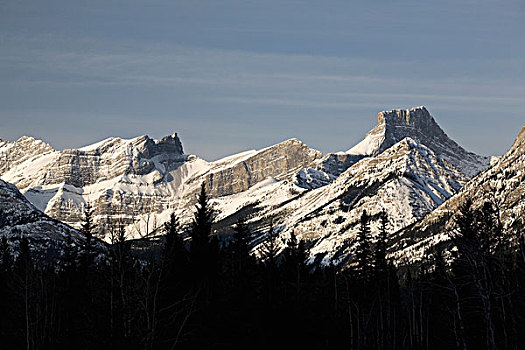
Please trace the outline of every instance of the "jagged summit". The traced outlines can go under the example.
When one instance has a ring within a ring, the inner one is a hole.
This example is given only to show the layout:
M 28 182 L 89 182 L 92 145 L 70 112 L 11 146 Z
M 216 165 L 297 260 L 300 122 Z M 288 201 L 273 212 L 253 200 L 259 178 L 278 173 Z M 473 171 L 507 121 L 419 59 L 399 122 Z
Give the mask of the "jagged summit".
M 467 151 L 447 136 L 424 106 L 407 109 L 399 109 L 388 111 L 383 111 L 378 114 L 378 121 L 376 126 L 371 131 L 366 134 L 365 139 L 347 151 L 349 155 L 375 156 L 381 153 L 403 139 L 409 137 L 423 144 L 436 152 L 452 164 L 466 175 L 470 177 L 474 176 L 482 170 L 489 166 L 490 158 L 477 155 Z
M 105 153 L 110 152 L 114 153 L 119 148 L 136 148 L 147 157 L 151 157 L 163 153 L 168 153 L 181 155 L 184 154 L 182 144 L 176 132 L 172 134 L 164 137 L 160 140 L 151 139 L 148 135 L 144 135 L 129 139 L 125 139 L 117 137 L 110 137 L 90 145 L 85 146 L 73 151 L 76 151 L 92 153 Z

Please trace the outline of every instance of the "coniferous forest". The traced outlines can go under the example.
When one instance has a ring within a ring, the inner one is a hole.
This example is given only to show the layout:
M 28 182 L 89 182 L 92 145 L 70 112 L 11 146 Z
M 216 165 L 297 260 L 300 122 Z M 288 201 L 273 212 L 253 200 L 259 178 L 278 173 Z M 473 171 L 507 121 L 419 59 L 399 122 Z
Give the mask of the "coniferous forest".
M 234 234 L 226 239 L 211 234 L 214 212 L 202 187 L 191 227 L 182 227 L 174 214 L 164 226 L 164 238 L 155 245 L 138 247 L 125 239 L 124 227 L 116 222 L 106 228 L 113 239 L 106 254 L 100 255 L 95 248 L 92 210 L 87 208 L 82 229 L 85 239 L 79 248 L 70 243 L 59 258 L 45 262 L 34 260 L 27 238 L 22 239 L 18 247 L 10 246 L 4 236 L 0 244 L 0 348 L 6 349 L 275 349 L 522 349 L 525 345 L 525 242 L 523 236 L 504 232 L 498 218 L 498 209 L 490 202 L 475 210 L 468 201 L 461 207 L 449 253 L 437 251 L 417 265 L 395 267 L 387 257 L 389 225 L 386 213 L 381 214 L 380 235 L 372 240 L 370 236 L 370 217 L 364 211 L 360 219 L 357 251 L 351 262 L 341 267 L 307 263 L 308 250 L 305 244 L 293 235 L 283 242 L 271 226 L 260 251 L 252 252 L 250 244 L 253 232 L 244 220 L 237 221 Z

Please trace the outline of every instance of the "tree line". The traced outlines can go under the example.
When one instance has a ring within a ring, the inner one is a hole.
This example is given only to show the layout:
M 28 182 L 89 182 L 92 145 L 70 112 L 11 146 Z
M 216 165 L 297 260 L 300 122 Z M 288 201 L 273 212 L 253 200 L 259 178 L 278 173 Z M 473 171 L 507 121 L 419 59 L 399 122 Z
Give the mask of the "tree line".
M 292 234 L 283 241 L 271 224 L 256 255 L 250 245 L 253 235 L 248 224 L 242 219 L 238 221 L 230 238 L 226 241 L 211 233 L 215 214 L 203 185 L 190 229 L 184 230 L 173 213 L 165 224 L 161 252 L 146 251 L 139 254 L 125 237 L 124 225 L 116 222 L 106 226 L 112 242 L 107 255 L 101 258 L 94 247 L 92 209 L 87 208 L 82 229 L 85 238 L 78 247 L 68 238 L 68 244 L 57 261 L 45 263 L 34 261 L 27 238 L 22 238 L 14 252 L 4 236 L 0 242 L 0 347 L 8 349 L 237 349 L 256 348 L 366 349 L 519 349 L 524 347 L 525 316 L 525 241 L 519 230 L 511 234 L 503 229 L 496 204 L 488 203 L 475 209 L 469 201 L 459 209 L 457 227 L 447 254 L 438 250 L 413 269 L 398 268 L 386 257 L 390 223 L 384 210 L 379 216 L 379 234 L 372 238 L 370 229 L 371 217 L 364 211 L 360 217 L 356 248 L 351 261 L 343 267 L 310 262 L 307 244 Z

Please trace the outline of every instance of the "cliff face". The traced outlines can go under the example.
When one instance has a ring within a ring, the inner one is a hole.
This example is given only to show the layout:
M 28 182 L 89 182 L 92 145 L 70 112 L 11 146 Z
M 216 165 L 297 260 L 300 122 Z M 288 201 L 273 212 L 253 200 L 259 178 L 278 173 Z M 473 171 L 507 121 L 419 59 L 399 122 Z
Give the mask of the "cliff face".
M 245 159 L 241 159 L 228 166 L 211 169 L 208 173 L 204 174 L 205 181 L 212 196 L 216 197 L 234 194 L 242 192 L 254 185 L 270 177 L 282 180 L 289 180 L 301 169 L 309 166 L 317 159 L 322 157 L 321 153 L 308 147 L 300 141 L 295 139 L 291 139 L 254 153 Z
M 43 155 L 55 152 L 55 150 L 48 144 L 28 136 L 24 136 L 14 142 L 4 141 L 0 140 L 0 174 L 5 173 L 26 161 L 30 160 L 36 157 L 40 157 Z
M 54 218 L 76 227 L 81 223 L 84 205 L 89 202 L 95 209 L 95 218 L 103 235 L 105 222 L 109 219 L 116 219 L 125 224 L 128 238 L 142 237 L 155 231 L 174 212 L 184 221 L 190 220 L 200 185 L 204 182 L 218 212 L 217 226 L 227 231 L 238 215 L 247 216 L 256 232 L 264 232 L 270 219 L 283 237 L 293 232 L 308 241 L 313 258 L 343 262 L 351 259 L 358 219 L 364 209 L 373 216 L 372 232 L 377 232 L 376 218 L 379 211 L 385 208 L 391 220 L 390 231 L 398 231 L 426 217 L 435 217 L 445 210 L 443 206 L 454 203 L 455 195 L 474 173 L 488 164 L 488 159 L 466 151 L 446 135 L 423 106 L 407 110 L 396 110 L 379 113 L 377 125 L 366 135 L 365 139 L 347 152 L 332 153 L 325 156 L 294 138 L 258 151 L 252 150 L 211 162 L 183 153 L 182 145 L 176 133 L 157 141 L 145 136 L 130 139 L 110 138 L 83 148 L 57 151 L 40 141 L 28 138 L 12 143 L 0 142 L 0 166 L 2 179 L 14 183 L 34 206 Z M 518 189 L 504 197 L 517 203 L 522 203 L 525 168 L 521 168 L 525 134 L 523 129 L 509 154 L 502 157 L 497 165 L 471 180 L 464 191 L 484 185 L 479 182 L 495 169 L 501 169 L 501 191 Z M 392 241 L 391 252 L 398 261 L 405 257 L 414 257 L 414 235 L 405 230 Z M 252 242 L 255 252 L 264 240 L 263 233 Z M 430 231 L 424 236 L 434 242 L 437 236 Z M 482 192 L 475 192 L 472 196 L 481 198 Z M 419 232 L 427 232 L 424 226 Z
M 14 183 L 34 205 L 52 217 L 77 227 L 81 224 L 84 205 L 89 202 L 95 208 L 95 219 L 100 222 L 112 217 L 117 217 L 127 225 L 130 237 L 142 236 L 154 226 L 160 224 L 168 213 L 174 210 L 191 211 L 201 183 L 205 182 L 211 197 L 220 197 L 242 193 L 265 179 L 291 180 L 299 169 L 310 166 L 313 161 L 321 157 L 321 153 L 309 148 L 300 141 L 292 139 L 259 151 L 252 151 L 210 163 L 196 157 L 184 154 L 182 145 L 177 135 L 173 134 L 156 141 L 144 135 L 133 139 L 110 138 L 84 148 L 57 151 L 40 141 L 22 139 L 14 143 L 3 143 L 0 148 L 10 158 L 2 163 L 3 169 L 2 178 Z
M 441 129 L 425 107 L 418 107 L 406 110 L 401 109 L 389 111 L 379 112 L 377 125 L 368 133 L 363 141 L 346 152 L 350 154 L 368 156 L 374 156 L 389 148 L 406 137 L 409 137 L 437 152 L 440 156 L 448 161 L 467 176 L 472 177 L 490 165 L 490 157 L 483 157 L 467 151 L 447 136 L 445 132 Z
M 366 157 L 375 157 L 402 140 L 408 137 L 419 143 L 428 147 L 437 153 L 440 157 L 449 162 L 466 176 L 470 178 L 490 166 L 490 157 L 483 157 L 467 151 L 446 135 L 425 107 L 418 107 L 410 109 L 401 109 L 379 112 L 377 119 L 377 125 L 367 133 L 364 139 L 346 152 L 329 153 L 320 160 L 316 161 L 314 166 L 301 172 L 296 183 L 303 188 L 318 188 L 329 184 L 342 173 L 360 160 Z
M 77 187 L 82 187 L 128 174 L 143 175 L 155 172 L 155 181 L 160 181 L 163 175 L 172 167 L 185 160 L 182 151 L 182 146 L 176 134 L 166 137 L 159 141 L 153 140 L 147 136 L 143 136 L 129 140 L 125 140 L 118 138 L 111 138 L 97 144 L 79 149 L 64 150 L 48 169 L 44 176 L 43 185 L 63 183 Z
M 30 137 L 25 136 L 13 142 L 0 141 L 0 176 L 15 184 L 21 189 L 27 188 L 34 183 L 38 184 L 42 182 L 45 171 L 49 165 L 53 163 L 60 154 L 60 152 L 56 151 L 48 144 Z

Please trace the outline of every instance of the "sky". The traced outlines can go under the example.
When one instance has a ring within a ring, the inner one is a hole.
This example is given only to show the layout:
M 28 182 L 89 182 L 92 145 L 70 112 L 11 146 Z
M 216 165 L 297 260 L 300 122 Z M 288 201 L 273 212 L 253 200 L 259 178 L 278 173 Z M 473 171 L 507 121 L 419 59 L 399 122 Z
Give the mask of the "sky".
M 0 1 L 0 138 L 11 141 L 28 134 L 44 141 L 59 149 L 80 147 L 113 136 L 127 138 L 145 134 L 157 139 L 177 131 L 186 152 L 211 160 L 249 149 L 258 149 L 294 137 L 325 153 L 350 149 L 375 125 L 379 111 L 424 105 L 449 136 L 469 150 L 486 155 L 502 155 L 511 145 L 525 119 L 525 0 L 375 1 L 199 0 L 166 1 L 112 0 L 23 1 Z

